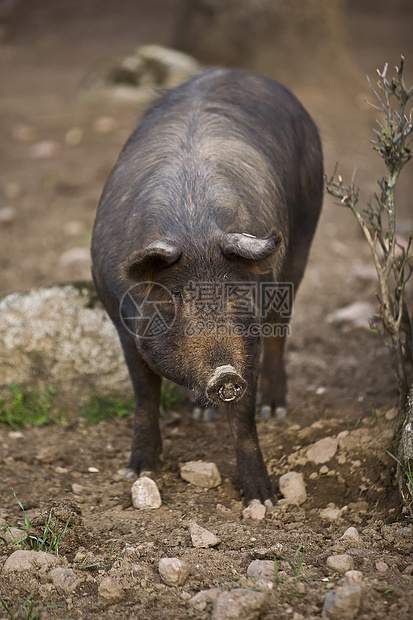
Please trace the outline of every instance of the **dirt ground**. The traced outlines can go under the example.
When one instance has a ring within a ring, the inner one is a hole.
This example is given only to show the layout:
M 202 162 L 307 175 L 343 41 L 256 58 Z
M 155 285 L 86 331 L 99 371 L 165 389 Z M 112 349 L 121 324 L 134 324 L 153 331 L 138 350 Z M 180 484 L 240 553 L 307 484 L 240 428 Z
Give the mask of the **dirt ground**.
M 200 590 L 247 588 L 268 593 L 261 619 L 320 618 L 326 592 L 337 587 L 343 579 L 326 565 L 326 557 L 347 552 L 363 575 L 363 593 L 357 619 L 413 618 L 413 532 L 411 522 L 400 512 L 393 477 L 394 463 L 383 447 L 391 447 L 397 393 L 390 356 L 380 337 L 365 329 L 329 323 L 328 314 L 355 301 L 375 302 L 375 281 L 367 268 L 372 262 L 352 216 L 327 196 L 306 276 L 298 297 L 288 350 L 289 412 L 286 420 L 258 421 L 260 440 L 275 492 L 281 474 L 294 470 L 304 475 L 308 498 L 301 506 L 276 505 L 261 522 L 243 518 L 232 443 L 225 418 L 209 423 L 193 420 L 186 404 L 163 419 L 164 458 L 156 479 L 164 502 L 159 510 L 139 511 L 131 507 L 130 484 L 121 473 L 127 461 L 132 426 L 131 417 L 86 428 L 52 426 L 15 433 L 0 428 L 0 519 L 9 524 L 22 517 L 12 488 L 31 518 L 53 502 L 68 514 L 80 507 L 60 545 L 59 561 L 77 577 L 72 587 L 52 580 L 43 572 L 0 574 L 0 595 L 12 610 L 17 610 L 17 594 L 23 597 L 33 591 L 42 618 L 204 619 L 211 617 L 211 603 L 193 604 L 189 599 Z M 169 43 L 179 0 L 168 2 L 79 2 L 41 0 L 35 3 L 22 0 L 4 23 L 0 41 L 0 207 L 12 206 L 10 221 L 0 222 L 0 296 L 13 291 L 91 277 L 87 253 L 95 210 L 105 179 L 142 109 L 134 102 L 84 99 L 91 77 L 104 64 L 138 44 Z M 370 96 L 363 77 L 388 61 L 391 67 L 405 54 L 408 80 L 413 82 L 413 13 L 401 2 L 349 2 L 346 15 L 349 51 L 358 79 L 343 74 L 339 86 L 325 91 L 314 82 L 289 84 L 316 119 L 323 140 L 327 174 L 338 160 L 344 177 L 356 166 L 363 197 L 368 201 L 380 170 L 380 161 L 369 146 L 375 114 L 363 101 Z M 179 464 L 193 459 L 216 462 L 223 484 L 209 491 L 186 483 L 179 477 Z M 398 195 L 400 234 L 406 237 L 413 228 L 412 169 L 404 171 Z M 177 557 L 189 563 L 191 573 L 183 585 L 174 588 L 163 583 L 157 568 L 161 557 Z M 274 575 L 262 585 L 245 576 L 250 561 L 278 559 L 279 583 Z M 322 466 L 307 458 L 308 446 L 325 437 L 338 439 L 337 453 Z M 187 528 L 193 520 L 219 536 L 221 543 L 216 548 L 194 549 Z M 120 587 L 119 600 L 102 595 L 102 581 L 111 576 Z M 295 581 L 289 563 L 301 543 L 305 553 L 300 573 Z M 0 545 L 0 568 L 14 549 Z M 356 528 L 360 539 L 340 538 L 351 525 Z

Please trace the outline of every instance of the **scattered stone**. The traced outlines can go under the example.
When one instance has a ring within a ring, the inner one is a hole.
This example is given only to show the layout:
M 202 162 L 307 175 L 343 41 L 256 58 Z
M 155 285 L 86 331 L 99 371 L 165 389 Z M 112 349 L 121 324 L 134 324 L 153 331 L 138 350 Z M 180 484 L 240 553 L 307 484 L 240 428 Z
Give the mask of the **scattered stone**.
M 270 560 L 254 560 L 249 564 L 247 571 L 247 576 L 259 578 L 266 577 L 274 577 L 274 561 Z
M 57 156 L 60 150 L 60 146 L 58 142 L 51 140 L 45 140 L 36 143 L 30 146 L 29 151 L 29 157 L 32 159 L 50 159 Z
M 60 255 L 59 259 L 59 263 L 63 266 L 71 266 L 74 262 L 83 261 L 87 262 L 91 260 L 90 255 L 90 250 L 88 247 L 80 246 L 71 248 Z
M 69 146 L 77 146 L 82 142 L 84 133 L 83 129 L 80 127 L 72 127 L 66 132 L 65 139 L 65 143 Z
M 159 563 L 158 570 L 163 580 L 167 585 L 174 586 L 179 586 L 183 584 L 189 576 L 190 568 L 187 563 L 177 558 L 162 558 Z
M 79 583 L 79 579 L 74 570 L 70 568 L 56 567 L 49 571 L 48 575 L 55 587 L 64 592 L 67 593 L 73 592 Z
M 345 540 L 346 539 L 352 540 L 356 542 L 360 542 L 360 536 L 356 528 L 352 526 L 346 530 L 341 538 L 341 540 Z
M 211 620 L 230 620 L 242 618 L 242 620 L 256 620 L 260 615 L 265 605 L 267 598 L 266 593 L 243 589 L 235 589 L 228 592 L 222 592 L 215 601 Z
M 99 469 L 95 467 L 91 466 L 92 467 L 88 467 L 87 471 L 90 473 L 99 473 Z
M 413 565 L 408 565 L 402 572 L 403 575 L 412 575 L 413 573 Z
M 85 489 L 86 488 L 81 485 L 77 483 L 73 483 L 71 486 L 73 493 L 77 495 L 81 495 L 84 491 Z
M 351 324 L 355 328 L 370 329 L 370 318 L 375 314 L 375 308 L 371 303 L 359 301 L 337 310 L 327 316 L 327 322 L 334 324 L 340 324 L 346 322 Z
M 348 570 L 350 571 L 346 571 L 344 575 L 345 579 L 349 582 L 353 582 L 362 581 L 363 577 L 363 575 L 361 571 L 355 570 Z
M 307 459 L 312 462 L 318 464 L 326 463 L 334 457 L 337 451 L 338 443 L 337 439 L 332 437 L 326 437 L 318 441 L 308 448 L 306 455 Z
M 112 604 L 120 602 L 123 599 L 124 593 L 123 589 L 118 580 L 114 578 L 110 577 L 105 577 L 101 582 L 98 588 L 98 596 L 107 604 Z
M 380 572 L 385 572 L 387 571 L 389 567 L 388 564 L 382 561 L 379 561 L 375 563 L 376 570 Z
M 221 483 L 221 477 L 215 463 L 210 463 L 199 461 L 191 461 L 184 464 L 180 467 L 180 476 L 186 481 L 197 486 L 205 488 L 213 488 L 219 486 Z
M 360 607 L 362 587 L 360 583 L 356 582 L 337 587 L 334 591 L 327 592 L 324 602 L 322 614 L 322 618 L 327 618 L 331 620 L 351 620 L 356 617 L 357 614 Z
M 327 519 L 332 521 L 338 519 L 341 515 L 342 510 L 338 508 L 332 503 L 331 503 L 324 509 L 320 509 L 319 513 L 322 518 Z
M 46 552 L 29 550 L 17 550 L 9 556 L 3 566 L 3 573 L 19 572 L 28 571 L 33 571 L 37 569 L 44 570 L 51 568 L 62 562 L 56 556 Z
M 108 134 L 112 132 L 117 128 L 118 124 L 117 120 L 112 117 L 107 117 L 106 116 L 95 119 L 92 125 L 92 130 L 97 133 L 102 134 Z
M 1 208 L 0 209 L 0 223 L 3 224 L 9 224 L 15 221 L 17 213 L 17 210 L 12 206 L 5 206 Z
M 395 419 L 399 414 L 398 409 L 396 408 L 392 408 L 385 413 L 385 416 L 386 420 L 391 421 Z
M 200 526 L 194 521 L 190 525 L 189 529 L 192 542 L 193 546 L 197 548 L 204 548 L 213 547 L 217 545 L 221 542 L 220 538 L 208 530 Z
M 280 492 L 284 495 L 284 500 L 280 500 L 281 502 L 298 505 L 306 501 L 307 495 L 303 476 L 301 473 L 293 472 L 288 472 L 280 477 L 279 484 Z
M 143 510 L 146 509 L 158 509 L 162 504 L 161 497 L 157 485 L 150 477 L 143 476 L 134 482 L 131 489 L 132 495 L 132 503 L 135 508 Z
M 264 520 L 266 513 L 266 509 L 265 505 L 261 503 L 258 499 L 253 499 L 250 503 L 247 508 L 242 511 L 243 519 Z
M 329 568 L 334 572 L 342 574 L 347 573 L 345 572 L 354 570 L 354 562 L 352 557 L 346 554 L 339 555 L 333 555 L 328 557 L 326 563 L 328 568 Z

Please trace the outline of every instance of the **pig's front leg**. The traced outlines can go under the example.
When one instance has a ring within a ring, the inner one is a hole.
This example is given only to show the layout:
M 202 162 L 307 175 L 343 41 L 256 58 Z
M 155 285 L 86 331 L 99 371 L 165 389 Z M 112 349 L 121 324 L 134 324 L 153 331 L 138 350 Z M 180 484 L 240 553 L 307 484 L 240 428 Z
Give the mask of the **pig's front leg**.
M 161 377 L 152 372 L 142 359 L 137 349 L 133 338 L 122 339 L 122 344 L 135 395 L 135 403 L 134 426 L 130 460 L 127 474 L 130 478 L 133 473 L 152 472 L 156 470 L 162 446 L 159 424 L 159 413 L 161 382 Z
M 270 482 L 259 444 L 255 418 L 255 408 L 257 377 L 251 376 L 247 377 L 248 387 L 246 392 L 241 401 L 233 404 L 228 403 L 226 407 L 231 429 L 235 439 L 237 467 L 243 492 L 247 504 L 254 499 L 258 499 L 263 503 L 267 500 L 273 501 L 273 495 Z

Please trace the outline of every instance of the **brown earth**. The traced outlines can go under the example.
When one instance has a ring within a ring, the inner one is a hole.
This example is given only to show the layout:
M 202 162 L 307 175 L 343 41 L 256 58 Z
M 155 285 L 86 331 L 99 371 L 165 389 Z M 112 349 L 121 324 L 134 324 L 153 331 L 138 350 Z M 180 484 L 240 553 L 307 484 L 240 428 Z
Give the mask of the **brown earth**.
M 60 547 L 60 560 L 73 569 L 79 580 L 70 593 L 41 573 L 0 574 L 0 596 L 14 612 L 17 608 L 17 592 L 22 598 L 34 590 L 41 618 L 210 618 L 210 604 L 193 606 L 187 601 L 199 590 L 218 587 L 224 590 L 242 587 L 268 590 L 268 601 L 261 618 L 320 618 L 325 593 L 342 580 L 326 566 L 326 557 L 346 551 L 363 574 L 363 594 L 358 619 L 407 619 L 413 617 L 413 525 L 400 510 L 393 478 L 394 462 L 383 449 L 390 446 L 395 424 L 392 409 L 398 402 L 390 356 L 380 337 L 365 329 L 333 325 L 325 319 L 329 313 L 355 301 L 375 301 L 375 280 L 360 278 L 358 267 L 371 265 L 370 256 L 351 214 L 327 199 L 303 285 L 298 297 L 288 350 L 289 398 L 290 410 L 286 421 L 258 421 L 260 440 L 275 491 L 281 474 L 291 470 L 303 473 L 309 499 L 298 507 L 278 504 L 263 521 L 243 520 L 232 442 L 225 418 L 210 424 L 192 420 L 187 404 L 163 419 L 164 458 L 156 479 L 164 502 L 158 511 L 137 511 L 131 507 L 130 486 L 121 473 L 127 461 L 132 424 L 131 417 L 94 426 L 27 428 L 16 434 L 0 428 L 0 516 L 7 524 L 22 518 L 12 488 L 32 518 L 52 505 L 76 514 Z M 61 260 L 67 250 L 88 247 L 95 210 L 104 181 L 142 109 L 135 103 L 83 98 L 91 76 L 114 57 L 142 43 L 170 43 L 177 2 L 75 2 L 42 0 L 32 3 L 21 1 L 4 23 L 0 43 L 1 98 L 0 103 L 0 206 L 14 206 L 13 221 L 0 223 L 0 294 L 63 281 L 90 278 L 88 260 Z M 381 163 L 369 146 L 375 113 L 363 103 L 370 95 L 362 76 L 389 62 L 392 67 L 404 52 L 411 83 L 413 72 L 412 12 L 404 2 L 363 3 L 350 1 L 345 15 L 354 74 L 337 68 L 330 90 L 317 85 L 317 79 L 298 84 L 291 75 L 289 84 L 319 123 L 329 174 L 338 160 L 344 177 L 355 167 L 366 201 L 374 190 Z M 179 478 L 179 463 L 194 460 L 214 461 L 224 481 L 217 489 L 197 489 Z M 161 557 L 178 557 L 190 563 L 190 577 L 177 589 L 164 584 L 156 568 Z M 405 170 L 398 193 L 400 233 L 404 236 L 413 228 L 411 201 L 413 186 L 411 170 Z M 281 581 L 259 586 L 245 574 L 251 560 L 277 558 Z M 323 437 L 338 437 L 338 452 L 323 466 L 306 459 L 307 447 Z M 194 520 L 219 536 L 222 544 L 212 549 L 193 549 L 187 526 Z M 114 577 L 122 588 L 122 600 L 110 604 L 97 590 L 106 576 Z M 302 569 L 295 582 L 288 564 L 301 543 L 305 552 Z M 339 540 L 349 525 L 358 529 L 360 541 Z M 331 504 L 340 510 L 335 519 L 323 517 L 320 512 Z M 46 157 L 39 156 L 36 144 L 52 140 Z M 0 546 L 0 567 L 14 549 Z M 90 560 L 81 561 L 89 553 L 98 565 L 85 569 Z

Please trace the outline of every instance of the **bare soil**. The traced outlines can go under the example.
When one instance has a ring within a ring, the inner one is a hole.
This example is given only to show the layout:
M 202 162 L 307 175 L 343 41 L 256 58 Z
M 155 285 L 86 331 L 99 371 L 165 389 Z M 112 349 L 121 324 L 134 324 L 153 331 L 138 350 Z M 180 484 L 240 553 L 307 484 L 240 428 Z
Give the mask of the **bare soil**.
M 329 313 L 355 301 L 375 301 L 375 279 L 361 276 L 359 267 L 371 265 L 370 256 L 351 214 L 327 198 L 304 282 L 298 296 L 287 358 L 289 381 L 289 412 L 286 420 L 258 421 L 260 441 L 276 494 L 280 475 L 291 470 L 303 473 L 309 499 L 300 506 L 275 505 L 263 521 L 244 520 L 231 438 L 225 418 L 209 423 L 193 420 L 187 403 L 161 420 L 165 454 L 156 479 L 164 502 L 159 510 L 137 511 L 131 506 L 130 483 L 122 473 L 127 461 L 132 424 L 130 417 L 93 426 L 26 428 L 17 434 L 0 428 L 0 516 L 7 524 L 22 518 L 12 488 L 32 518 L 53 505 L 77 513 L 60 545 L 59 556 L 79 577 L 78 586 L 70 592 L 33 573 L 0 575 L 0 595 L 12 610 L 17 610 L 17 592 L 22 598 L 34 590 L 41 618 L 210 618 L 211 604 L 195 607 L 187 601 L 201 589 L 260 588 L 245 574 L 252 559 L 277 559 L 281 579 L 278 585 L 274 574 L 263 618 L 320 618 L 325 593 L 341 581 L 326 565 L 327 556 L 347 552 L 363 575 L 363 595 L 357 619 L 409 619 L 413 617 L 413 525 L 401 511 L 393 479 L 394 463 L 383 448 L 390 448 L 396 421 L 392 411 L 397 404 L 397 391 L 389 351 L 376 333 L 349 325 L 336 326 L 327 321 Z M 178 2 L 79 2 L 41 0 L 33 4 L 22 0 L 4 23 L 0 43 L 0 206 L 14 206 L 12 221 L 0 223 L 0 294 L 65 281 L 90 278 L 89 262 L 79 250 L 75 261 L 64 254 L 73 248 L 88 248 L 98 197 L 116 157 L 142 110 L 136 103 L 84 98 L 93 74 L 118 55 L 144 43 L 170 43 Z M 349 50 L 355 70 L 353 77 L 338 68 L 330 89 L 318 88 L 316 80 L 289 84 L 317 120 L 324 145 L 327 175 L 338 160 L 344 177 L 356 166 L 364 200 L 375 190 L 381 163 L 369 146 L 375 114 L 363 101 L 371 97 L 363 77 L 388 61 L 393 66 L 404 52 L 411 82 L 413 73 L 412 13 L 405 2 L 362 3 L 350 1 L 346 10 Z M 198 489 L 179 478 L 179 464 L 191 460 L 214 461 L 224 481 L 217 489 Z M 157 568 L 161 557 L 178 557 L 190 563 L 190 576 L 181 587 L 164 585 Z M 405 170 L 398 194 L 400 233 L 405 237 L 413 227 L 411 170 Z M 339 437 L 338 453 L 323 466 L 306 459 L 307 447 L 323 437 Z M 216 548 L 194 549 L 187 528 L 193 519 L 219 536 L 222 543 Z M 100 582 L 108 575 L 117 579 L 123 589 L 123 600 L 110 604 L 97 594 Z M 305 551 L 303 566 L 296 581 L 285 558 L 292 559 L 300 543 Z M 360 541 L 340 539 L 349 526 L 356 527 Z M 0 545 L 0 567 L 15 548 Z M 335 519 L 324 517 L 322 511 L 327 507 L 340 509 Z M 82 559 L 89 554 L 98 564 L 88 569 Z

